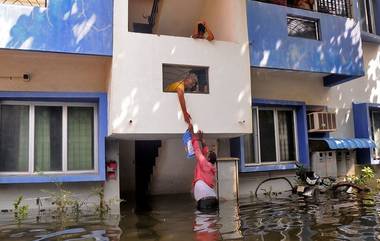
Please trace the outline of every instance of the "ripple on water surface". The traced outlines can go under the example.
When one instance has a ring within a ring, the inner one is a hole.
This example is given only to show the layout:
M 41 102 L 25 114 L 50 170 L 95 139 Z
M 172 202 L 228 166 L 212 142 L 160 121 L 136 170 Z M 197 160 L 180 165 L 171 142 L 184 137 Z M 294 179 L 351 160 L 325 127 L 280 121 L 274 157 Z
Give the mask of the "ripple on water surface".
M 135 211 L 134 207 L 126 206 L 122 208 L 121 215 L 109 216 L 102 219 L 95 215 L 86 215 L 79 217 L 72 217 L 62 220 L 44 215 L 38 219 L 30 217 L 18 224 L 13 221 L 12 214 L 1 214 L 0 219 L 0 240 L 35 241 L 54 241 L 58 240 L 81 241 L 87 241 L 158 240 L 172 240 L 176 241 L 197 240 L 252 240 L 269 241 L 284 240 L 295 241 L 300 240 L 305 241 L 350 240 L 354 241 L 380 240 L 380 224 L 379 220 L 380 206 L 380 196 L 369 195 L 364 197 L 357 197 L 351 194 L 345 194 L 335 197 L 323 194 L 317 199 L 307 199 L 296 196 L 281 197 L 273 199 L 242 199 L 238 206 L 233 202 L 225 202 L 220 204 L 220 209 L 218 213 L 202 213 L 195 211 L 195 205 L 190 196 L 165 196 L 153 198 L 149 211 Z

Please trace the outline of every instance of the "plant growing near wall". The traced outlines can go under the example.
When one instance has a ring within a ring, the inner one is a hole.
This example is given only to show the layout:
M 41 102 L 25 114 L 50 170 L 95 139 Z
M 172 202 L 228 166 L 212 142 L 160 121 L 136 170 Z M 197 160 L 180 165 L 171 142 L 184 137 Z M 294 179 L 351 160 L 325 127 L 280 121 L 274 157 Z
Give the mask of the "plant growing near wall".
M 361 169 L 361 174 L 358 176 L 350 176 L 346 179 L 349 181 L 354 183 L 358 185 L 368 185 L 370 181 L 374 179 L 375 177 L 375 173 L 372 167 L 366 166 Z
M 72 196 L 73 196 L 72 192 L 65 190 L 62 183 L 56 183 L 57 190 L 55 191 L 49 191 L 45 190 L 44 192 L 48 193 L 51 197 L 53 201 L 52 203 L 55 207 L 56 209 L 55 210 L 58 216 L 60 217 L 64 216 L 67 212 L 69 207 L 70 207 L 74 206 L 75 202 L 75 201 Z M 78 206 L 79 208 L 79 203 Z
M 103 186 L 99 186 L 99 187 L 94 188 L 94 194 L 98 197 L 99 201 L 98 205 L 96 209 L 96 210 L 100 217 L 102 217 L 110 211 L 110 207 L 105 200 L 104 192 L 104 188 Z
M 23 196 L 22 195 L 18 197 L 13 204 L 14 210 L 14 215 L 15 219 L 19 224 L 23 220 L 28 216 L 29 206 L 27 205 L 21 205 L 21 204 L 23 200 Z

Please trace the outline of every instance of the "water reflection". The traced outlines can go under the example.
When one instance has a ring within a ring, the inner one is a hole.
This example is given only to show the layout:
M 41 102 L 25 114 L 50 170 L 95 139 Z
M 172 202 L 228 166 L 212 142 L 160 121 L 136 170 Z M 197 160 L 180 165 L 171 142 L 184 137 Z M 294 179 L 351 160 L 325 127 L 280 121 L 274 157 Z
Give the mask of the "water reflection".
M 333 240 L 380 240 L 380 222 L 379 218 L 380 206 L 380 198 L 377 194 L 358 197 L 352 194 L 336 195 L 322 195 L 315 199 L 311 199 L 295 196 L 288 196 L 271 199 L 253 200 L 249 199 L 241 200 L 238 204 L 234 202 L 221 202 L 219 211 L 214 213 L 202 213 L 195 211 L 195 204 L 191 197 L 186 195 L 158 197 L 152 200 L 151 210 L 136 213 L 134 207 L 122 207 L 121 216 L 109 216 L 104 219 L 91 215 L 69 218 L 62 221 L 47 215 L 42 216 L 38 219 L 32 218 L 26 220 L 21 224 L 14 223 L 12 214 L 0 214 L 0 240 L 35 241 L 53 241 L 58 240 L 83 241 L 98 240 L 102 241 L 147 240 L 173 240 L 177 241 L 196 240 L 240 240 L 297 241 L 314 240 L 318 241 Z

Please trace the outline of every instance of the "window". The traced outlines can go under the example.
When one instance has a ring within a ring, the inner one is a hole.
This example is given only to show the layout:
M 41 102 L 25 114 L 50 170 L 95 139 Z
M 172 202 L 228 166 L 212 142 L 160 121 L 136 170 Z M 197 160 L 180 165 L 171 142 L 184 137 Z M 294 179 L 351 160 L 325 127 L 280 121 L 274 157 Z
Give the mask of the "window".
M 380 159 L 380 112 L 378 111 L 372 111 L 371 119 L 372 125 L 372 137 L 376 144 L 377 149 L 376 147 L 374 154 L 374 159 Z
M 366 32 L 376 34 L 375 22 L 374 13 L 374 5 L 372 0 L 360 0 L 358 1 L 359 13 L 359 19 L 360 25 L 362 30 Z
M 277 163 L 294 162 L 298 160 L 297 149 L 296 127 L 295 116 L 295 111 L 291 109 L 273 108 L 253 108 L 253 119 L 254 131 L 253 135 L 245 136 L 245 140 L 244 142 L 245 148 L 246 164 L 250 165 L 255 164 L 270 164 Z
M 25 6 L 42 7 L 46 7 L 47 5 L 47 0 L 0 0 L 1 1 L 0 3 L 6 4 L 21 5 Z
M 292 16 L 287 16 L 288 36 L 295 37 L 305 38 L 310 39 L 320 40 L 319 23 L 319 21 L 314 19 L 304 18 Z
M 181 65 L 163 64 L 163 92 L 176 92 L 177 88 L 182 88 L 187 93 L 199 93 L 208 94 L 209 92 L 208 67 L 188 66 Z
M 97 149 L 96 142 L 97 130 L 97 106 L 94 104 L 68 103 L 38 103 L 4 102 L 0 104 L 0 173 L 5 174 L 13 173 L 18 174 L 59 173 L 81 172 L 93 172 L 97 171 Z

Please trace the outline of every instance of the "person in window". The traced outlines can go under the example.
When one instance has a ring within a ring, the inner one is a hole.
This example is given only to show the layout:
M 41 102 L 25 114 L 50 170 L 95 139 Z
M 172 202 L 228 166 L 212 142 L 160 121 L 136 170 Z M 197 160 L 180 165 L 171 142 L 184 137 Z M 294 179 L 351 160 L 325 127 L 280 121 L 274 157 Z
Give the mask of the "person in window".
M 185 91 L 189 91 L 192 92 L 197 89 L 198 82 L 198 78 L 196 74 L 191 72 L 189 72 L 183 80 L 180 80 L 172 83 L 168 85 L 165 89 L 165 91 L 170 92 L 177 92 L 178 97 L 182 112 L 186 123 L 189 124 L 191 123 L 191 117 L 187 110 L 186 104 L 184 96 Z
M 313 10 L 314 0 L 298 0 L 297 3 L 297 7 L 300 8 L 309 10 Z
M 209 41 L 210 41 L 214 40 L 214 36 L 213 33 L 206 22 L 207 21 L 198 21 L 194 29 L 193 34 L 191 37 L 195 39 L 206 39 Z
M 203 133 L 199 130 L 197 134 L 194 134 L 193 130 L 193 126 L 189 123 L 189 129 L 192 134 L 192 143 L 194 150 L 196 162 L 195 171 L 194 169 L 193 189 L 194 197 L 197 203 L 197 209 L 202 212 L 210 212 L 214 211 L 218 209 L 218 201 L 216 193 L 214 189 L 215 185 L 215 180 L 216 170 L 215 165 L 217 157 L 214 151 L 210 151 L 203 137 Z

